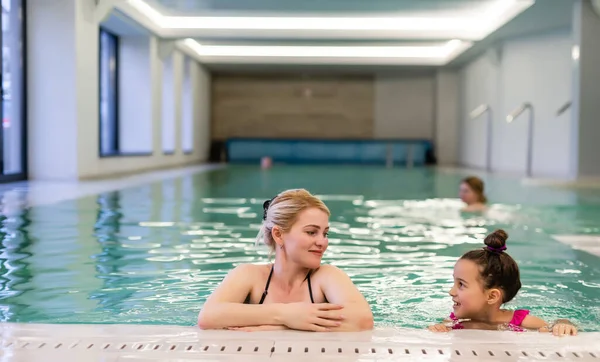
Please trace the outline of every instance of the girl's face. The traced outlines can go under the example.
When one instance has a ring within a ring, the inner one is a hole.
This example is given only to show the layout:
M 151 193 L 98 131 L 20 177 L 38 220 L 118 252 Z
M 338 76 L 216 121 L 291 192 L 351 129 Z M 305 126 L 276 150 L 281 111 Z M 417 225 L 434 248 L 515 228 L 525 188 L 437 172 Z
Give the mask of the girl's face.
M 468 205 L 474 204 L 479 202 L 479 195 L 475 192 L 473 190 L 469 185 L 465 183 L 461 183 L 459 189 L 459 195 L 460 199 Z
M 454 271 L 454 284 L 449 293 L 454 303 L 453 307 L 454 315 L 460 319 L 473 319 L 477 316 L 482 314 L 488 308 L 497 302 L 491 292 L 492 290 L 498 292 L 498 289 L 484 290 L 480 275 L 479 266 L 474 262 L 470 260 L 461 259 L 455 264 Z

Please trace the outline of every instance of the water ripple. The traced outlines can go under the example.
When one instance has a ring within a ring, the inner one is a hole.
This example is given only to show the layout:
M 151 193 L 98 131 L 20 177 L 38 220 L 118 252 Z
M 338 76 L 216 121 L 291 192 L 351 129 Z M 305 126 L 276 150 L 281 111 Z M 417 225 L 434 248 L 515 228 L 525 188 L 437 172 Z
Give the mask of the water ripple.
M 530 308 L 534 314 L 550 320 L 560 317 L 572 319 L 585 330 L 600 331 L 600 263 L 597 257 L 574 250 L 553 240 L 550 233 L 599 233 L 600 208 L 594 204 L 552 206 L 511 202 L 494 205 L 486 215 L 460 214 L 461 203 L 440 190 L 450 185 L 453 194 L 459 178 L 425 171 L 390 172 L 372 169 L 382 177 L 371 177 L 366 172 L 347 174 L 342 169 L 284 173 L 265 174 L 243 169 L 224 173 L 200 175 L 102 195 L 24 211 L 2 220 L 2 243 L 0 247 L 0 319 L 5 321 L 51 323 L 131 323 L 193 325 L 204 301 L 233 267 L 242 263 L 266 263 L 273 258 L 267 247 L 254 245 L 262 217 L 262 203 L 281 190 L 299 184 L 313 185 L 331 209 L 330 246 L 323 260 L 345 270 L 370 303 L 378 325 L 422 328 L 447 316 L 451 308 L 448 292 L 452 282 L 452 269 L 457 258 L 468 250 L 480 247 L 486 234 L 499 226 L 509 231 L 509 251 L 520 264 L 523 288 L 509 307 Z M 523 199 L 535 194 L 535 190 L 510 186 L 511 193 L 517 192 Z M 544 199 L 557 200 L 560 196 L 544 194 Z

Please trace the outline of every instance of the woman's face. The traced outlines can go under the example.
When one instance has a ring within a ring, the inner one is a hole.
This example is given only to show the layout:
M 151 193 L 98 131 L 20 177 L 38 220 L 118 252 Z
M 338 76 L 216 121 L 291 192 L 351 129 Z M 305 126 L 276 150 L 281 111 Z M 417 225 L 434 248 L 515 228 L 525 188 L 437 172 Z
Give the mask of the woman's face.
M 328 246 L 329 217 L 327 213 L 317 208 L 309 208 L 300 213 L 295 223 L 289 231 L 282 234 L 283 244 L 287 258 L 304 267 L 311 269 L 315 269 L 320 266 L 322 257 Z
M 464 182 L 460 184 L 459 193 L 459 195 L 460 199 L 468 205 L 474 204 L 480 202 L 479 197 L 479 195 L 475 192 L 473 190 L 469 185 Z

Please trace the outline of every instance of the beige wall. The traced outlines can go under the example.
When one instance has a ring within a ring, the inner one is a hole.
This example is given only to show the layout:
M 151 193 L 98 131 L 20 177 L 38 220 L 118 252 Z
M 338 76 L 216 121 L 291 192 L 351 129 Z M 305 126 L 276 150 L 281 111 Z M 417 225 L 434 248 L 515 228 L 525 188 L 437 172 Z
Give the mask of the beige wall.
M 231 137 L 300 138 L 369 138 L 373 137 L 374 117 L 374 82 L 372 76 L 322 76 L 306 77 L 290 75 L 221 75 L 215 74 L 212 79 L 212 139 L 223 140 Z
M 437 161 L 439 165 L 457 165 L 459 157 L 460 117 L 460 76 L 458 71 L 446 70 L 437 71 L 436 78 L 435 111 L 436 113 L 434 130 Z
M 459 74 L 455 71 L 441 70 L 436 72 L 368 75 L 315 75 L 310 77 L 299 75 L 249 74 L 213 74 L 211 88 L 212 96 L 211 135 L 213 140 L 223 140 L 234 137 L 278 138 L 399 139 L 426 139 L 434 142 L 439 165 L 453 165 L 457 163 L 458 155 L 459 120 Z
M 383 75 L 377 77 L 375 84 L 375 116 L 374 137 L 380 139 L 432 139 L 434 135 L 435 101 L 435 75 L 403 76 L 395 76 Z
M 28 54 L 34 54 L 27 63 L 28 83 L 28 143 L 29 179 L 34 180 L 71 180 L 108 177 L 116 175 L 204 162 L 208 155 L 209 118 L 210 106 L 209 99 L 210 75 L 204 67 L 194 61 L 190 74 L 194 99 L 193 152 L 185 153 L 178 147 L 174 155 L 164 155 L 161 147 L 162 62 L 157 49 L 162 40 L 152 36 L 142 40 L 148 44 L 149 51 L 141 52 L 142 63 L 138 58 L 138 67 L 143 65 L 145 77 L 135 79 L 135 89 L 128 89 L 134 98 L 120 100 L 120 107 L 131 107 L 135 112 L 123 113 L 120 122 L 132 122 L 141 125 L 132 131 L 133 137 L 137 136 L 145 142 L 137 151 L 153 152 L 147 156 L 99 157 L 99 82 L 98 72 L 99 30 L 94 0 L 55 0 L 51 1 L 30 1 L 27 7 Z M 120 68 L 122 75 L 128 69 Z

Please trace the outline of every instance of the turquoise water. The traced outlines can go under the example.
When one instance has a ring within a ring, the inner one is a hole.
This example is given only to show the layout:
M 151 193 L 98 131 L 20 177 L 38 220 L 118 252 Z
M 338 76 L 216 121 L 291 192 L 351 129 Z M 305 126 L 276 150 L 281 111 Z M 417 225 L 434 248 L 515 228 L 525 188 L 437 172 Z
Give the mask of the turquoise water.
M 254 245 L 262 214 L 262 202 L 284 189 L 303 187 L 322 197 L 332 211 L 330 246 L 323 260 L 345 270 L 370 302 L 378 326 L 424 327 L 448 315 L 452 305 L 447 293 L 451 284 L 453 263 L 465 251 L 479 246 L 484 235 L 495 228 L 503 227 L 509 232 L 508 251 L 521 265 L 523 288 L 510 308 L 530 308 L 534 314 L 551 320 L 559 317 L 572 319 L 587 331 L 600 331 L 600 258 L 571 248 L 553 240 L 550 235 L 560 233 L 599 234 L 600 191 L 571 191 L 521 185 L 518 180 L 496 177 L 486 179 L 493 208 L 485 217 L 460 213 L 456 198 L 458 183 L 464 175 L 427 169 L 388 169 L 376 167 L 278 166 L 265 172 L 253 166 L 233 166 L 225 169 L 26 210 L 4 207 L 0 223 L 0 319 L 4 321 L 54 323 L 121 323 L 193 325 L 206 297 L 235 264 L 268 261 L 268 250 Z

